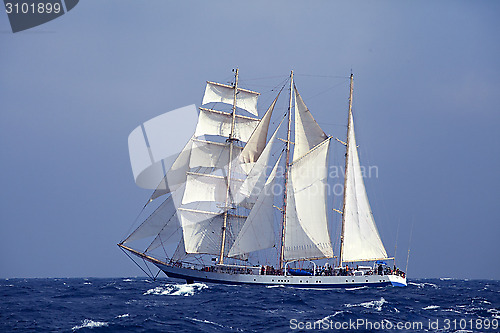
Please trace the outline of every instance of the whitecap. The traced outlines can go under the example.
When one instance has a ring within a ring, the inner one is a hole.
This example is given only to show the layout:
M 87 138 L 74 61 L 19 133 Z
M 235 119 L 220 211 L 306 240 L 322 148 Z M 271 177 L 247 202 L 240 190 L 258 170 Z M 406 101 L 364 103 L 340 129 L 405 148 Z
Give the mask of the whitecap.
M 108 324 L 107 322 L 103 322 L 95 321 L 88 319 L 84 319 L 86 320 L 83 320 L 81 325 L 74 326 L 72 329 L 73 331 L 76 330 L 83 328 L 92 328 L 99 327 L 108 326 Z
M 344 311 L 336 311 L 334 314 L 330 315 L 327 316 L 323 318 L 316 321 L 314 322 L 317 323 L 328 322 L 337 315 L 344 313 Z
M 429 305 L 431 306 L 427 306 L 421 309 L 425 310 L 432 310 L 440 308 L 440 306 L 436 305 Z
M 213 322 L 206 320 L 202 320 L 194 318 L 187 317 L 185 318 L 196 322 L 208 324 L 210 324 L 218 327 L 225 328 L 223 325 Z
M 159 286 L 152 289 L 147 290 L 143 295 L 159 295 L 182 296 L 192 296 L 198 291 L 208 288 L 206 284 L 200 283 L 195 283 L 191 284 L 167 284 L 163 286 Z
M 285 286 L 281 284 L 279 285 L 267 285 L 266 288 L 284 288 Z
M 133 280 L 131 279 L 123 279 L 122 282 L 133 282 Z
M 92 285 L 92 283 L 90 282 L 85 282 L 82 284 L 87 285 Z
M 487 312 L 492 314 L 492 317 L 496 319 L 500 319 L 500 311 L 496 309 L 488 309 Z
M 344 304 L 344 306 L 349 307 L 354 307 L 361 306 L 367 308 L 373 308 L 377 310 L 377 311 L 381 311 L 382 309 L 383 304 L 388 303 L 382 296 L 381 299 L 377 301 L 378 300 L 375 300 L 358 304 Z
M 115 318 L 124 318 L 129 317 L 129 314 L 127 313 L 125 314 L 119 315 Z
M 408 284 L 414 285 L 418 287 L 419 288 L 423 288 L 427 286 L 428 286 L 438 289 L 439 287 L 435 284 L 426 282 L 424 283 L 420 283 L 408 282 Z
M 452 280 L 452 278 L 448 277 L 442 277 L 438 279 L 442 280 L 440 281 L 445 281 Z

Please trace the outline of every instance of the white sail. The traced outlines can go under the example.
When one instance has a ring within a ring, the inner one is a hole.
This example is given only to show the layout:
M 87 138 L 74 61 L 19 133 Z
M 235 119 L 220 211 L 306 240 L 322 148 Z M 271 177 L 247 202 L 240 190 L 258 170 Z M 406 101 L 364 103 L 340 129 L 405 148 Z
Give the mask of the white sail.
M 201 253 L 219 255 L 222 236 L 221 232 L 223 220 L 223 215 L 210 212 L 204 212 L 179 208 L 178 213 L 182 225 L 184 245 L 186 253 Z
M 232 86 L 222 84 L 208 81 L 203 99 L 201 104 L 214 103 L 223 103 L 232 105 L 234 101 L 234 87 Z M 236 107 L 243 109 L 257 116 L 258 114 L 257 107 L 257 103 L 258 97 L 260 93 L 240 88 L 238 88 L 236 100 Z
M 182 205 L 194 202 L 203 201 L 218 202 L 220 203 L 225 201 L 226 193 L 226 182 L 224 177 L 220 176 L 190 172 L 188 172 L 186 184 L 186 189 L 182 201 Z
M 225 137 L 229 137 L 231 132 L 232 118 L 230 113 L 214 110 L 204 108 L 200 108 L 200 112 L 197 126 L 195 132 L 196 137 L 207 135 L 213 135 Z M 234 137 L 242 141 L 247 142 L 253 132 L 259 123 L 259 119 L 238 115 L 236 115 L 235 120 Z
M 168 224 L 167 224 L 161 229 L 148 247 L 145 252 L 150 252 L 159 247 L 177 243 L 182 239 L 182 230 L 177 214 L 174 214 L 170 220 Z M 171 221 L 175 220 L 175 223 L 171 223 Z
M 180 236 L 180 240 L 178 245 L 173 255 L 172 256 L 172 260 L 184 260 L 188 255 L 186 251 L 185 252 L 184 238 Z
M 224 214 L 220 214 L 207 211 L 179 208 L 178 211 L 182 227 L 185 250 L 187 253 L 196 254 L 194 253 L 219 255 L 222 241 L 222 227 L 224 218 Z M 226 255 L 241 229 L 246 217 L 228 214 L 227 221 L 228 228 L 227 231 L 226 244 L 228 244 L 225 251 Z
M 176 191 L 163 202 L 142 224 L 123 241 L 124 244 L 132 241 L 157 235 L 165 228 L 174 230 L 179 228 L 180 224 L 175 216 L 176 210 L 174 195 L 179 196 L 179 191 Z
M 149 201 L 151 201 L 165 194 L 171 193 L 177 189 L 186 182 L 186 173 L 189 169 L 189 164 L 192 145 L 192 140 L 189 140 L 183 149 L 179 154 L 169 170 L 164 177 L 151 196 Z
M 296 88 L 295 89 L 295 143 L 293 161 L 297 160 L 309 152 L 309 150 L 325 140 L 327 136 L 319 126 L 306 106 Z
M 342 258 L 344 262 L 372 260 L 377 259 L 387 258 L 387 254 L 375 224 L 366 192 L 360 165 L 354 132 L 354 126 L 351 112 L 350 117 L 350 127 L 348 135 L 349 145 L 346 175 L 345 201 L 344 212 L 345 225 L 344 230 L 344 242 Z
M 227 144 L 202 140 L 193 139 L 193 143 L 192 150 L 189 163 L 190 168 L 202 167 L 211 168 L 217 168 L 221 169 L 228 165 L 229 157 L 229 148 Z
M 251 209 L 255 203 L 259 194 L 262 190 L 265 183 L 268 170 L 269 160 L 274 143 L 277 137 L 278 131 L 282 123 L 280 123 L 263 151 L 257 161 L 253 166 L 235 196 L 236 202 L 242 206 Z M 244 153 L 244 149 L 242 153 Z
M 274 200 L 273 185 L 280 159 L 279 158 L 274 167 L 262 190 L 258 196 L 257 200 L 243 226 L 228 254 L 229 257 L 246 254 L 255 251 L 270 248 L 274 246 L 274 230 L 273 226 L 274 220 L 274 209 L 273 204 Z
M 286 260 L 334 257 L 329 234 L 326 208 L 328 157 L 330 139 L 328 138 L 301 158 L 295 161 L 290 168 L 290 177 L 287 195 L 285 238 L 285 251 L 284 256 Z
M 240 157 L 243 169 L 248 173 L 253 165 L 259 158 L 266 146 L 267 136 L 270 122 L 273 111 L 278 98 L 280 94 L 278 94 L 264 115 L 242 151 Z

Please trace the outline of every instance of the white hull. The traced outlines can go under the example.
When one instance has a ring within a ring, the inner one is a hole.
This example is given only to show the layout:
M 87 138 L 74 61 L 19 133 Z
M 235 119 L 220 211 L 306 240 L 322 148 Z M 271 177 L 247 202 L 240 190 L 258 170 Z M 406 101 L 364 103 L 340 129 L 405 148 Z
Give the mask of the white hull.
M 240 274 L 232 274 L 216 272 L 209 272 L 186 268 L 173 267 L 155 262 L 154 264 L 160 269 L 169 277 L 183 279 L 189 283 L 196 281 L 213 283 L 237 285 L 242 284 L 269 285 L 279 285 L 309 288 L 347 288 L 367 286 L 369 287 L 392 286 L 403 287 L 407 285 L 406 278 L 396 275 L 375 275 L 353 276 L 296 276 Z

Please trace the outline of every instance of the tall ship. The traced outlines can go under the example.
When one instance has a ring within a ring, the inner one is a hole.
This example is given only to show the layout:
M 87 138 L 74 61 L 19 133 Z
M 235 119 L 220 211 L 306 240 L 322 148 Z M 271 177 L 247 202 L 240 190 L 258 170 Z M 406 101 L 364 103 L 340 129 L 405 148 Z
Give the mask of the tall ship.
M 394 258 L 388 256 L 376 226 L 365 188 L 354 131 L 352 103 L 353 97 L 353 77 L 351 73 L 347 115 L 347 134 L 344 140 L 327 135 L 315 120 L 295 86 L 293 71 L 263 115 L 259 116 L 257 103 L 260 93 L 239 87 L 239 70 L 235 69 L 233 83 L 224 84 L 208 81 L 203 98 L 195 131 L 152 194 L 145 207 L 153 206 L 152 211 L 143 222 L 117 245 L 134 261 L 146 264 L 145 272 L 155 276 L 149 268 L 152 264 L 169 277 L 182 279 L 190 283 L 197 281 L 227 284 L 281 285 L 298 287 L 345 288 L 368 286 L 407 286 L 405 273 L 396 267 Z M 345 152 L 345 166 L 341 207 L 329 209 L 329 189 L 328 176 L 330 150 L 333 142 Z M 333 230 L 328 215 L 339 214 L 339 241 L 333 243 Z M 284 114 L 273 117 L 273 111 L 281 94 L 288 99 Z

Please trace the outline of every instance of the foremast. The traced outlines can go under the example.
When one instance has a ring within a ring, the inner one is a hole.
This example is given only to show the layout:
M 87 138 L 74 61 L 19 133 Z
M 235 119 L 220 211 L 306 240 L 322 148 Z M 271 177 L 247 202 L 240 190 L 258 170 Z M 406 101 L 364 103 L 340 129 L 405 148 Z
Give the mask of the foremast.
M 279 261 L 279 265 L 280 269 L 284 269 L 284 254 L 285 238 L 286 216 L 287 195 L 288 177 L 288 171 L 290 163 L 290 151 L 291 129 L 291 122 L 292 124 L 291 115 L 292 108 L 293 86 L 293 69 L 290 75 L 290 91 L 288 113 L 287 140 L 286 141 L 286 157 L 284 175 L 284 195 L 282 215 L 283 217 L 282 221 L 281 236 L 280 252 Z
M 230 207 L 229 207 L 231 179 L 232 173 L 233 146 L 235 141 L 239 140 L 234 137 L 234 133 L 236 114 L 236 107 L 238 87 L 238 77 L 239 69 L 236 67 L 235 74 L 234 91 L 232 111 L 231 118 L 232 116 L 231 128 L 229 137 L 227 140 L 229 144 L 229 154 L 228 169 L 227 182 L 223 222 L 222 231 L 221 249 L 220 252 L 219 264 L 224 264 L 224 256 L 227 228 L 228 214 Z
M 348 172 L 349 150 L 349 142 L 351 123 L 352 115 L 351 117 L 352 111 L 353 85 L 353 75 L 351 72 L 350 79 L 350 90 L 349 99 L 348 116 L 348 120 L 346 140 L 345 168 L 344 183 L 343 200 L 342 219 L 341 230 L 340 243 L 340 247 L 339 266 L 342 266 L 343 261 L 344 245 L 345 223 L 345 218 L 346 214 L 345 210 L 346 206 L 346 188 L 348 180 Z

